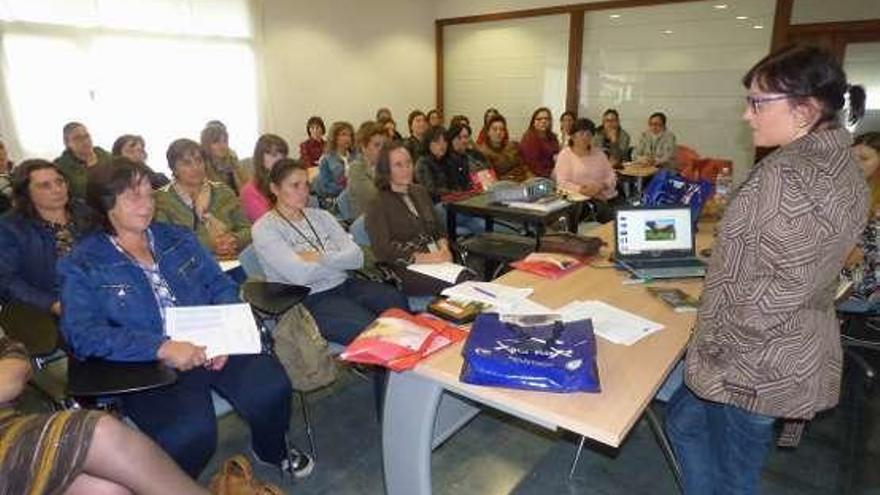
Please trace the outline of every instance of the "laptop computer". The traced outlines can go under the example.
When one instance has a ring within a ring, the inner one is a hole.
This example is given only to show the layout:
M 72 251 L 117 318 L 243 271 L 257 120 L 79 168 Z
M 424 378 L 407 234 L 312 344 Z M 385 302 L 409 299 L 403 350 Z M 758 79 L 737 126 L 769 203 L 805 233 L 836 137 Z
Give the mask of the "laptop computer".
M 616 211 L 615 234 L 615 258 L 618 264 L 632 272 L 635 277 L 645 279 L 684 278 L 705 276 L 705 263 L 696 257 L 694 225 L 690 206 L 679 207 L 633 207 L 621 208 Z

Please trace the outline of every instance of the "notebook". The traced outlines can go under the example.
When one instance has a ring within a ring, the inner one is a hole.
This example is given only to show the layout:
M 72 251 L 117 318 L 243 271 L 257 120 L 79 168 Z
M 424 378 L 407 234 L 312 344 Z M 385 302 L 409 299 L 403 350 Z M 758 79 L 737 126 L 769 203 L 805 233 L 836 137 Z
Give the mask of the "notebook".
M 615 234 L 615 260 L 619 265 L 633 273 L 637 279 L 650 279 L 701 277 L 705 276 L 705 264 L 696 257 L 694 223 L 692 219 L 692 211 L 689 206 L 675 207 L 639 207 L 621 208 L 616 211 Z

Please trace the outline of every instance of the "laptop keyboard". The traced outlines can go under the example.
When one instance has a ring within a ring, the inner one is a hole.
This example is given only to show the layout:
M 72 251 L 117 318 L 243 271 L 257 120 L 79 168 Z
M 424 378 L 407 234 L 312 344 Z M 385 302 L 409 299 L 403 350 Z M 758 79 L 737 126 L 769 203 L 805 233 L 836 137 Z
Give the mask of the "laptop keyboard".
M 667 267 L 640 269 L 635 270 L 639 278 L 679 278 L 700 277 L 705 276 L 705 269 L 701 266 L 684 267 L 678 266 L 676 267 Z
M 673 267 L 703 267 L 704 263 L 698 259 L 690 258 L 672 258 L 668 259 L 635 260 L 629 261 L 630 265 L 636 268 L 652 269 L 656 268 Z

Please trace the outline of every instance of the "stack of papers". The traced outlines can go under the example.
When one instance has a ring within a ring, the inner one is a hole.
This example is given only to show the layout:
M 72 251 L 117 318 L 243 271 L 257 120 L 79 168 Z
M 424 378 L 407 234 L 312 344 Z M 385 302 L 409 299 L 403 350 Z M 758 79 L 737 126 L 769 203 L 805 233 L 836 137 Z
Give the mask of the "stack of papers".
M 455 263 L 447 262 L 441 263 L 416 263 L 406 266 L 409 270 L 423 274 L 449 283 L 454 284 L 465 267 Z
M 643 318 L 600 301 L 574 301 L 556 310 L 564 322 L 585 319 L 591 319 L 595 334 L 616 344 L 631 345 L 639 340 L 664 328 L 661 324 Z
M 206 355 L 208 359 L 223 355 L 248 354 L 257 354 L 261 352 L 260 336 L 249 304 L 237 304 L 179 307 L 170 307 L 165 310 L 166 335 L 172 340 L 189 342 L 195 345 L 206 347 Z
M 489 282 L 477 282 L 469 281 L 448 288 L 442 291 L 441 295 L 445 296 L 454 301 L 461 302 L 477 302 L 490 306 L 491 310 L 503 315 L 552 314 L 557 313 L 540 304 L 528 299 L 534 290 L 527 288 L 516 288 Z
M 556 199 L 544 200 L 540 200 L 532 202 L 520 201 L 515 201 L 505 202 L 504 204 L 509 207 L 515 208 L 532 210 L 542 212 L 552 212 L 564 208 L 570 204 L 569 202 L 561 198 L 554 198 Z

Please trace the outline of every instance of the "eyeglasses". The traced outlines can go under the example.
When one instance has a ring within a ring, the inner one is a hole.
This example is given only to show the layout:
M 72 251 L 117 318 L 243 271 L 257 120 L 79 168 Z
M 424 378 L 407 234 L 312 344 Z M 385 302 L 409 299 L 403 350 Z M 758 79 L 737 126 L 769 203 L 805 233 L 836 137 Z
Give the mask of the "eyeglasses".
M 745 98 L 748 106 L 752 113 L 756 114 L 760 113 L 762 106 L 767 103 L 774 101 L 782 100 L 791 98 L 794 95 L 782 94 L 777 94 L 775 95 L 760 96 L 748 95 Z

